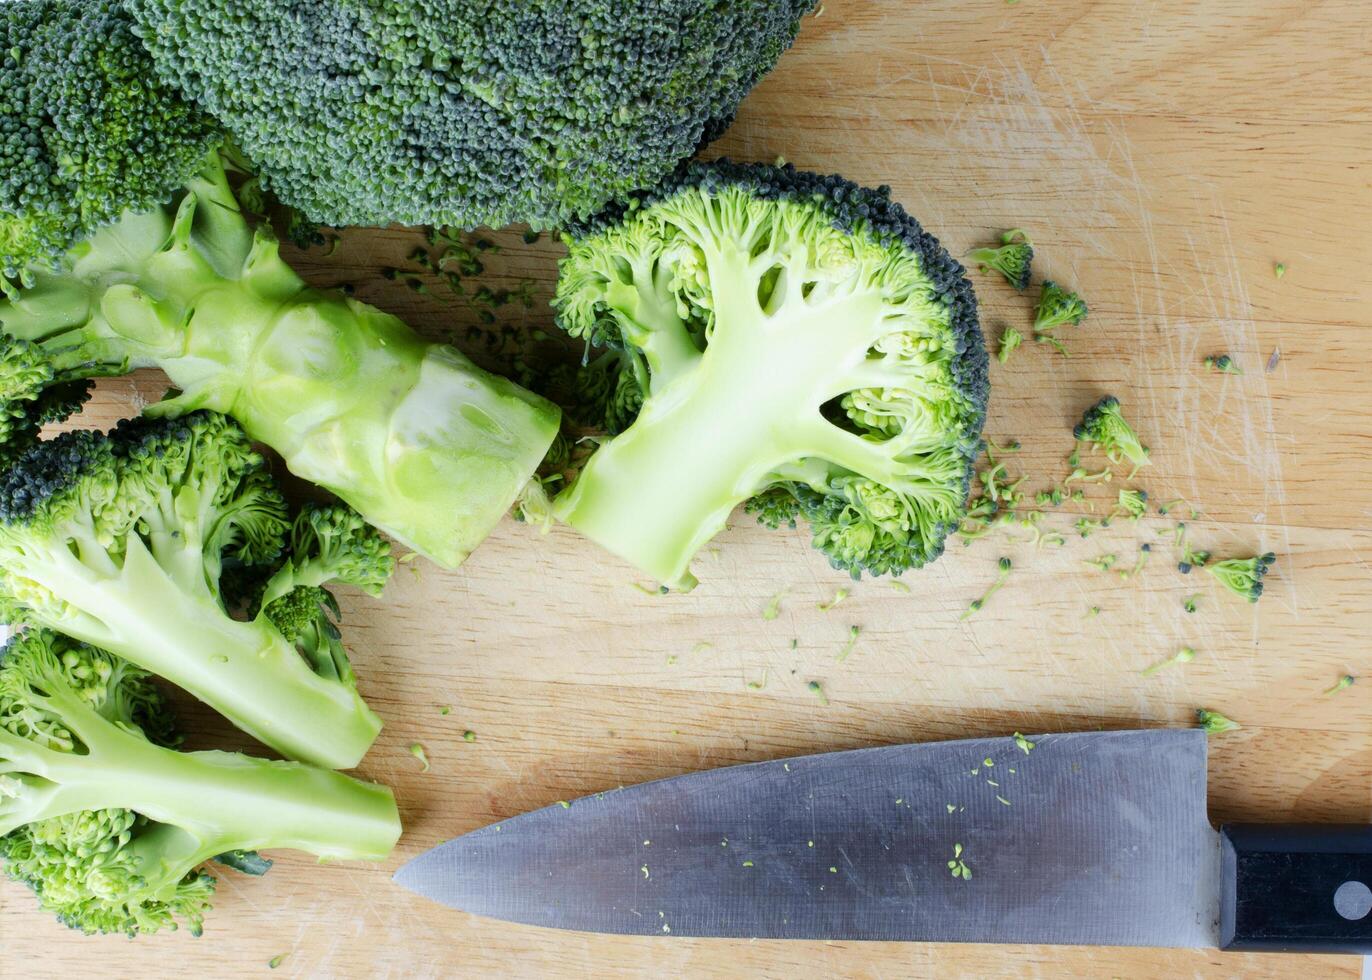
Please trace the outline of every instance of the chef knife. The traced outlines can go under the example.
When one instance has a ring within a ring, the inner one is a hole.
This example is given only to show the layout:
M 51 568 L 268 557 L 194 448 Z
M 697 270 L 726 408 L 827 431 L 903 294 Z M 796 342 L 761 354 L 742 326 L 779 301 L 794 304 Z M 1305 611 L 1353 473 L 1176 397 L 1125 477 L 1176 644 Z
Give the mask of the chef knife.
M 512 818 L 449 841 L 402 866 L 395 880 L 419 894 L 468 912 L 524 924 L 594 932 L 643 935 L 1149 946 L 1372 953 L 1372 828 L 1364 826 L 1243 825 L 1213 829 L 1206 815 L 1207 739 L 1199 730 L 1154 730 L 1023 736 L 880 747 L 735 766 L 622 788 Z

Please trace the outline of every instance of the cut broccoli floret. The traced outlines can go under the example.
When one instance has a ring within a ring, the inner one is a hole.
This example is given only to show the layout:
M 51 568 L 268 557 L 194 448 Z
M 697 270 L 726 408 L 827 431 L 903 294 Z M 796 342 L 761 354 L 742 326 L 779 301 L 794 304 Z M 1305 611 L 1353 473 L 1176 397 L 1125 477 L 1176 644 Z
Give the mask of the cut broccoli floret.
M 1074 428 L 1074 436 L 1080 442 L 1094 443 L 1114 464 L 1127 459 L 1137 467 L 1149 464 L 1149 451 L 1140 442 L 1134 430 L 1123 417 L 1118 400 L 1113 396 L 1105 396 L 1084 413 L 1082 421 Z
M 289 525 L 285 503 L 244 433 L 223 416 L 200 412 L 175 420 L 142 420 L 124 424 L 110 436 L 83 431 L 66 433 L 32 448 L 0 477 L 0 605 L 8 616 L 60 631 L 113 652 L 181 686 L 246 731 L 289 757 L 337 768 L 354 766 L 380 730 L 380 721 L 361 700 L 349 669 L 319 665 L 319 654 L 282 633 L 263 611 L 247 621 L 230 618 L 220 580 L 227 564 L 242 569 L 269 567 L 279 559 Z M 266 581 L 265 595 L 287 594 L 302 578 L 312 587 L 357 573 L 349 546 L 330 557 L 309 534 L 298 529 L 295 537 L 302 550 Z M 365 572 L 360 583 L 375 588 L 388 561 L 381 541 L 362 531 Z
M 406 0 L 200 0 L 127 0 L 162 74 L 220 120 L 261 168 L 267 185 L 282 201 L 329 225 L 420 224 L 497 227 L 522 220 L 536 227 L 557 227 L 657 181 L 725 129 L 744 96 L 788 48 L 813 0 L 461 0 L 424 4 Z
M 252 851 L 280 847 L 304 850 L 326 859 L 383 859 L 401 833 L 394 799 L 388 789 L 300 763 L 272 761 L 218 751 L 183 753 L 167 746 L 174 727 L 167 705 L 146 672 L 112 654 L 36 628 L 18 635 L 0 653 L 0 859 L 11 877 L 32 887 L 41 906 L 69 926 L 87 933 L 150 934 L 183 923 L 198 936 L 215 881 L 201 866 L 220 855 L 227 865 L 260 872 L 270 865 Z
M 620 351 L 632 364 L 644 399 L 635 419 L 621 434 L 602 442 L 577 479 L 555 502 L 557 516 L 666 584 L 690 583 L 690 559 L 723 525 L 732 508 L 747 501 L 765 525 L 780 526 L 803 516 L 830 563 L 855 575 L 898 573 L 936 559 L 963 516 L 988 395 L 987 362 L 970 287 L 959 265 L 882 190 L 864 189 L 836 177 L 725 162 L 691 165 L 654 193 L 571 233 L 554 303 L 560 324 L 576 337 Z
M 1020 346 L 1023 340 L 1023 334 L 1014 327 L 1006 327 L 1001 335 L 997 355 L 998 361 L 1003 364 L 1007 362 L 1016 349 Z
M 442 564 L 458 565 L 506 513 L 558 432 L 558 411 L 543 399 L 479 369 L 451 347 L 424 342 L 396 318 L 336 293 L 311 290 L 281 259 L 270 227 L 250 227 L 231 192 L 213 129 L 156 81 L 151 62 L 116 3 L 25 0 L 0 6 L 5 56 L 0 62 L 0 262 L 20 283 L 7 283 L 0 312 L 0 458 L 17 455 L 43 425 L 79 408 L 89 378 L 153 366 L 162 368 L 182 394 L 151 409 L 164 416 L 205 407 L 231 414 L 257 439 L 278 450 L 294 473 L 337 494 L 374 524 Z M 36 224 L 57 230 L 38 239 L 18 231 Z M 35 75 L 15 62 L 31 56 L 44 72 Z
M 1263 593 L 1263 579 L 1276 559 L 1274 553 L 1269 552 L 1261 555 L 1247 558 L 1234 558 L 1217 561 L 1202 565 L 1205 569 L 1233 593 L 1252 602 L 1257 602 Z
M 1075 293 L 1065 290 L 1049 279 L 1042 283 L 1041 294 L 1033 325 L 1036 334 L 1049 335 L 1058 327 L 1069 324 L 1074 325 L 1079 324 L 1088 314 L 1087 304 Z
M 967 255 L 968 262 L 977 264 L 982 270 L 993 269 L 1000 272 L 1015 289 L 1024 290 L 1030 282 L 1033 252 L 1032 243 L 1026 234 L 1020 229 L 1014 229 L 1001 234 L 1002 245 L 996 248 L 986 247 L 973 250 Z

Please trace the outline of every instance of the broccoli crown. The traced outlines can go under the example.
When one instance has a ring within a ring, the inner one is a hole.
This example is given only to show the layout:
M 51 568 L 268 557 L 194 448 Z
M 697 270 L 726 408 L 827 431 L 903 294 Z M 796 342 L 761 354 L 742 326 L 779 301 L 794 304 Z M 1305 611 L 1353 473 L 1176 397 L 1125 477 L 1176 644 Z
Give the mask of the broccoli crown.
M 218 135 L 217 125 L 155 77 L 150 59 L 118 0 L 15 0 L 0 5 L 0 201 L 0 276 L 18 278 L 33 264 L 51 261 L 72 244 L 127 209 L 140 210 L 165 200 L 195 169 Z
M 380 725 L 358 695 L 335 629 L 327 649 L 295 644 L 260 614 L 249 622 L 230 618 L 221 585 L 226 564 L 238 574 L 267 573 L 279 562 L 291 527 L 283 497 L 246 435 L 226 416 L 200 411 L 177 418 L 125 421 L 110 436 L 86 431 L 67 432 L 31 447 L 0 475 L 0 611 L 15 619 L 58 630 L 109 650 L 175 682 L 287 756 L 346 767 L 356 763 Z M 276 596 L 297 584 L 302 560 L 317 582 L 341 577 L 374 588 L 389 568 L 389 556 L 380 538 L 342 508 L 322 508 L 303 517 L 293 536 L 301 549 L 314 548 L 309 559 L 293 557 L 268 580 L 264 590 Z M 255 591 L 239 582 L 245 596 Z
M 263 173 L 264 182 L 282 201 L 327 224 L 504 225 L 518 220 L 545 227 L 588 214 L 626 192 L 650 185 L 725 128 L 741 99 L 790 45 L 812 0 L 502 0 L 444 0 L 438 3 L 269 0 L 126 0 L 162 74 L 222 122 Z
M 14 637 L 0 653 L 0 858 L 10 876 L 32 887 L 41 905 L 69 926 L 87 933 L 152 933 L 184 923 L 198 936 L 215 882 L 200 866 L 220 853 L 237 868 L 265 868 L 251 851 L 261 846 L 292 846 L 329 856 L 378 857 L 386 853 L 400 831 L 389 791 L 309 767 L 217 752 L 181 753 L 174 750 L 174 724 L 166 703 L 147 672 L 112 654 L 45 630 L 33 629 Z
M 838 177 L 722 161 L 685 166 L 658 188 L 573 227 L 554 302 L 560 324 L 573 335 L 617 351 L 629 362 L 641 405 L 631 425 L 599 447 L 574 485 L 558 497 L 558 516 L 667 583 L 689 583 L 689 558 L 744 500 L 771 527 L 807 519 L 815 546 L 852 575 L 898 573 L 936 558 L 962 517 L 988 398 L 987 360 L 972 291 L 961 266 L 890 197 L 888 188 L 866 189 Z
M 1133 429 L 1123 416 L 1118 399 L 1113 396 L 1105 396 L 1084 413 L 1082 422 L 1074 428 L 1074 436 L 1079 441 L 1088 442 L 1099 446 L 1112 462 L 1118 463 L 1126 459 L 1138 467 L 1149 463 L 1149 450 L 1142 445 Z

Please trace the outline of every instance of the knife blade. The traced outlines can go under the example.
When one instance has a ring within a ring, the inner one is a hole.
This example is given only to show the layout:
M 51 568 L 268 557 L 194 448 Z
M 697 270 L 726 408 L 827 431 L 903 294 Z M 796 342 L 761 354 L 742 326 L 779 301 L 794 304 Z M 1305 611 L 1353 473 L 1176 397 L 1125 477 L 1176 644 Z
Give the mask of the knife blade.
M 594 932 L 665 935 L 1179 946 L 1215 946 L 1219 940 L 1221 839 L 1206 818 L 1206 740 L 1202 732 L 1165 730 L 1051 735 L 880 747 L 735 766 L 611 791 L 506 820 L 443 844 L 400 868 L 395 880 L 420 894 L 472 913 L 525 924 Z

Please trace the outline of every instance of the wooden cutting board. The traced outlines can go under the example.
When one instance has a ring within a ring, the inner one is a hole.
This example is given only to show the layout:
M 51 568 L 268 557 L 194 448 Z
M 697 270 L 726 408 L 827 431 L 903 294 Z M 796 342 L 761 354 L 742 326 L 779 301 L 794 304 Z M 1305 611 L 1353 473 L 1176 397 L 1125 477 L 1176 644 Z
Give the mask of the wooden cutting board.
M 262 881 L 224 873 L 205 937 L 82 938 L 48 919 L 19 886 L 0 882 L 0 977 L 263 975 L 279 953 L 278 975 L 358 977 L 537 976 L 1358 976 L 1357 959 L 1220 955 L 1216 952 L 633 939 L 562 934 L 483 921 L 427 904 L 388 883 L 398 863 L 449 837 L 548 803 L 658 776 L 792 754 L 914 740 L 1045 730 L 1191 724 L 1196 707 L 1221 709 L 1245 727 L 1212 740 L 1211 812 L 1215 819 L 1369 821 L 1372 784 L 1372 678 L 1330 698 L 1322 694 L 1341 674 L 1365 671 L 1372 620 L 1372 380 L 1366 362 L 1372 325 L 1368 230 L 1372 209 L 1372 31 L 1363 0 L 1107 0 L 828 1 L 778 68 L 746 102 L 720 147 L 745 160 L 777 157 L 892 190 L 956 254 L 1012 226 L 1027 228 L 1037 246 L 1036 273 L 1078 288 L 1092 305 L 1087 323 L 1066 333 L 1070 359 L 1031 343 L 994 371 L 989 434 L 1024 445 L 1006 464 L 1034 490 L 1064 476 L 1072 423 L 1103 392 L 1120 396 L 1155 460 L 1136 480 L 1157 502 L 1184 496 L 1202 515 L 1189 523 L 1192 544 L 1223 554 L 1278 553 L 1266 597 L 1254 608 L 1175 568 L 1176 510 L 1054 548 L 994 534 L 905 579 L 910 592 L 865 580 L 832 612 L 817 608 L 848 583 L 808 548 L 805 532 L 764 532 L 742 515 L 698 562 L 699 588 L 689 595 L 646 595 L 635 572 L 564 528 L 544 535 L 508 520 L 459 572 L 404 565 L 382 601 L 345 594 L 346 634 L 366 697 L 389 723 L 361 772 L 395 786 L 408 832 L 385 867 L 323 866 L 286 852 Z M 361 295 L 491 362 L 502 358 L 468 306 L 378 278 L 421 240 L 414 231 L 350 232 L 336 254 L 296 257 L 318 284 L 356 283 Z M 534 279 L 546 297 L 557 248 L 501 233 L 491 285 Z M 1033 300 L 991 275 L 975 276 L 988 334 L 1027 324 Z M 104 384 L 85 421 L 106 424 L 164 388 L 157 374 Z M 1002 554 L 1016 563 L 1009 584 L 969 622 L 958 616 L 991 580 Z M 1129 581 L 1084 563 L 1111 551 L 1130 566 L 1146 541 L 1154 557 Z M 523 332 L 550 323 L 543 304 L 502 308 L 500 322 Z M 245 745 L 214 719 L 191 712 L 196 744 Z M 1142 678 L 1141 669 L 1191 645 L 1196 661 Z M 1207 374 L 1203 356 L 1232 354 L 1243 375 Z M 406 747 L 424 744 L 434 768 L 423 774 Z M 1097 516 L 1120 484 L 1091 491 Z M 837 659 L 852 625 L 862 630 L 848 658 Z M 774 594 L 785 593 L 774 621 L 761 615 Z M 827 706 L 806 690 L 820 680 Z

